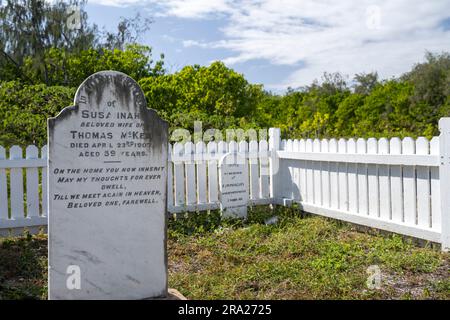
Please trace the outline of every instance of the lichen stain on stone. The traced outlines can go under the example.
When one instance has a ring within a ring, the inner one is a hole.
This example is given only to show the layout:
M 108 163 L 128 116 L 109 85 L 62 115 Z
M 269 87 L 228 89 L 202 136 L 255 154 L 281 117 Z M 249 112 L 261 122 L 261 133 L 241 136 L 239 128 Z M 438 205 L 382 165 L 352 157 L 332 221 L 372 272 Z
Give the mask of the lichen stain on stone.
M 118 104 L 123 108 L 127 110 L 134 104 L 133 100 L 132 91 L 139 90 L 141 89 L 134 80 L 126 75 L 118 72 L 111 72 L 108 71 L 104 72 L 100 72 L 93 75 L 86 79 L 80 86 L 75 99 L 79 103 L 81 96 L 86 95 L 87 99 L 86 104 L 92 108 L 101 107 L 106 92 L 109 91 L 112 98 L 116 99 Z
M 156 153 L 163 154 L 163 147 L 165 152 L 167 152 L 168 144 L 168 123 L 159 117 L 159 116 L 155 110 L 146 108 L 141 108 L 140 111 L 141 117 L 143 124 L 143 129 L 145 134 L 150 137 L 150 144 L 151 152 Z
M 131 90 L 135 90 L 133 82 L 135 81 L 130 81 L 131 78 L 120 75 L 119 76 L 115 76 L 113 80 L 114 82 L 114 86 L 115 90 L 114 92 L 117 99 L 121 106 L 125 107 L 128 111 L 130 110 L 130 106 L 134 104 L 134 100 L 132 99 Z
M 109 82 L 105 76 L 100 73 L 96 73 L 85 80 L 81 85 L 78 91 L 76 99 L 78 103 L 83 92 L 86 94 L 87 98 L 86 104 L 92 108 L 96 106 L 100 107 L 104 92 L 109 84 Z

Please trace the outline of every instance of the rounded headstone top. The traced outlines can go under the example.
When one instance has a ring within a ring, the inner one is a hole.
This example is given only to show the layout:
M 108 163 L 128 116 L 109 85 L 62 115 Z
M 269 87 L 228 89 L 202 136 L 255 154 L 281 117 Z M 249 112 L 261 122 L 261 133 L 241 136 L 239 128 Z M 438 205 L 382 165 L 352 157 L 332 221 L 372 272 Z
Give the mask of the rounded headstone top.
M 48 119 L 49 137 L 56 127 L 61 126 L 65 128 L 68 126 L 82 125 L 93 129 L 106 131 L 112 128 L 108 123 L 115 122 L 122 122 L 127 120 L 136 122 L 134 126 L 135 129 L 143 130 L 144 134 L 152 137 L 151 141 L 148 145 L 148 148 L 160 151 L 167 148 L 168 127 L 168 123 L 158 115 L 157 111 L 152 109 L 148 109 L 146 99 L 142 90 L 136 81 L 124 73 L 115 71 L 101 71 L 90 76 L 80 85 L 75 95 L 74 101 L 74 105 L 63 109 L 57 116 Z M 130 133 L 135 141 L 137 135 L 136 130 Z
M 121 72 L 109 70 L 111 71 L 101 71 L 91 75 L 80 85 L 75 95 L 74 105 L 81 107 L 79 108 L 98 109 L 105 103 L 111 103 L 111 101 L 116 101 L 123 106 L 129 106 L 133 105 L 137 108 L 147 108 L 147 105 L 144 93 L 136 81 L 129 76 Z

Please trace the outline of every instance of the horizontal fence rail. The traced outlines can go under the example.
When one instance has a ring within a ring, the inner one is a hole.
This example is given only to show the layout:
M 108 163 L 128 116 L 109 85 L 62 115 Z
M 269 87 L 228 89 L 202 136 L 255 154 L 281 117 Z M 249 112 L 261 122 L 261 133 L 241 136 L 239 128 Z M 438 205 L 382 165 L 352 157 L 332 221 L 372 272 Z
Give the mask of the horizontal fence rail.
M 375 164 L 386 165 L 407 165 L 420 166 L 439 167 L 439 157 L 436 155 L 405 155 L 383 154 L 364 154 L 348 153 L 344 154 L 323 152 L 324 153 L 298 153 L 290 151 L 278 151 L 277 153 L 279 157 L 283 159 L 304 160 L 334 162 L 355 163 Z
M 374 139 L 295 139 L 281 140 L 279 129 L 273 128 L 269 130 L 269 140 L 220 142 L 176 143 L 169 146 L 168 175 L 168 213 L 178 213 L 218 209 L 220 196 L 218 162 L 227 153 L 238 153 L 244 156 L 249 170 L 249 205 L 275 204 L 288 206 L 296 202 L 303 211 L 440 243 L 445 251 L 450 247 L 450 198 L 448 194 L 450 187 L 450 118 L 443 118 L 440 122 L 441 135 L 428 140 L 422 137 L 415 140 L 411 138 Z M 47 148 L 27 147 L 24 156 L 22 148 L 15 146 L 8 151 L 0 146 L 0 235 L 19 234 L 26 228 L 34 232 L 47 225 Z

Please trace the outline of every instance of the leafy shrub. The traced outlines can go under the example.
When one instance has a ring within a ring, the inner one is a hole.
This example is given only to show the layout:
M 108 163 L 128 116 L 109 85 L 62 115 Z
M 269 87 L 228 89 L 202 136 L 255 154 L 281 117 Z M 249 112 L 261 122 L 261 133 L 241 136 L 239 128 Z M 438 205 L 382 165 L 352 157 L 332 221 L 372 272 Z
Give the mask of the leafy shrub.
M 73 99 L 76 89 L 57 86 L 55 87 L 48 87 L 42 84 L 38 85 L 27 85 L 16 82 L 0 82 L 0 145 L 7 146 L 17 145 L 26 146 L 32 144 L 39 146 L 44 146 L 47 142 L 47 118 L 56 116 L 63 108 L 72 104 Z

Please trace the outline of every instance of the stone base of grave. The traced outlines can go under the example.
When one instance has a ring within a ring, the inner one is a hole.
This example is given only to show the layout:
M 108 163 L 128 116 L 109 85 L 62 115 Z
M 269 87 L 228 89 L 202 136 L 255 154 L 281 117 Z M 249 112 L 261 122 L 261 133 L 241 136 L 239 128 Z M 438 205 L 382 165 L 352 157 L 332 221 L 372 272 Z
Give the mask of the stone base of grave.
M 169 288 L 168 290 L 168 294 L 166 297 L 154 298 L 150 298 L 144 300 L 188 300 L 187 298 L 182 295 L 179 291 L 175 289 Z

